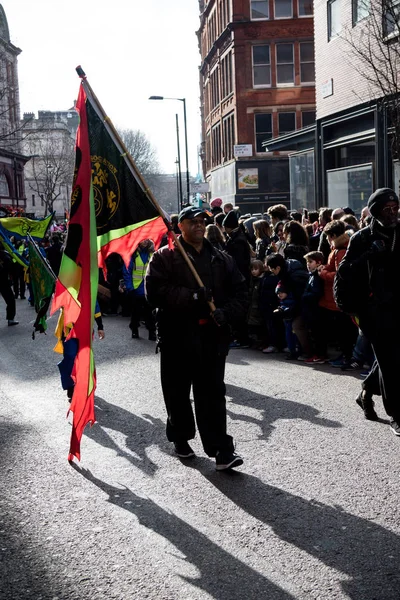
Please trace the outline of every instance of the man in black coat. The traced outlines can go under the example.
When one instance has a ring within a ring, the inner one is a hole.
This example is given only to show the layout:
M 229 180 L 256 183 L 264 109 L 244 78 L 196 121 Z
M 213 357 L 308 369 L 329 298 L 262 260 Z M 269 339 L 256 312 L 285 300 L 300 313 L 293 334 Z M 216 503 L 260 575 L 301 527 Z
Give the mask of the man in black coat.
M 10 278 L 13 268 L 13 264 L 10 255 L 2 248 L 0 248 L 0 293 L 6 303 L 6 318 L 8 322 L 8 326 L 18 325 L 19 322 L 15 320 L 16 308 L 15 297 L 11 287 Z
M 372 345 L 379 368 L 380 387 L 386 412 L 391 418 L 391 429 L 396 436 L 400 436 L 400 402 L 398 373 L 400 369 L 400 320 L 399 316 L 400 296 L 400 225 L 398 221 L 399 201 L 394 191 L 388 188 L 383 188 L 375 191 L 368 200 L 368 207 L 373 219 L 370 225 L 353 235 L 344 258 L 340 265 L 335 278 L 335 299 L 338 305 L 343 311 L 358 317 L 360 328 Z M 366 389 L 358 399 L 367 417 L 367 412 L 373 407 L 372 396 Z
M 193 385 L 194 403 L 197 425 L 205 453 L 211 457 L 215 457 L 217 471 L 240 466 L 244 460 L 234 452 L 233 438 L 227 434 L 224 374 L 230 339 L 230 327 L 247 314 L 247 288 L 244 280 L 231 257 L 214 247 L 204 238 L 205 230 L 204 214 L 201 209 L 190 206 L 182 210 L 179 216 L 180 240 L 190 259 L 193 263 L 204 285 L 200 288 L 178 248 L 163 247 L 154 254 L 149 265 L 145 281 L 146 297 L 151 306 L 157 309 L 157 329 L 161 354 L 161 382 L 168 416 L 167 423 L 167 439 L 174 443 L 177 455 L 181 458 L 190 458 L 195 455 L 187 441 L 195 437 L 195 423 L 190 398 L 190 390 Z M 216 307 L 215 312 L 211 312 L 208 301 L 212 299 Z

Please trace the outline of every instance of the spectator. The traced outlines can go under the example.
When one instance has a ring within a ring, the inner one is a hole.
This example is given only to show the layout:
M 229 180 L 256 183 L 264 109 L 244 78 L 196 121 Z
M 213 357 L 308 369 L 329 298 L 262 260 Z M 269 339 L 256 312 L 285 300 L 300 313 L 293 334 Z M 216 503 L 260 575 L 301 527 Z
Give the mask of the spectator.
M 334 220 L 325 227 L 324 231 L 330 244 L 333 248 L 329 256 L 327 265 L 319 267 L 320 276 L 324 283 L 324 293 L 320 301 L 319 321 L 317 347 L 317 355 L 322 358 L 327 356 L 327 347 L 329 334 L 333 335 L 337 341 L 342 353 L 340 357 L 330 362 L 333 367 L 340 367 L 351 359 L 352 353 L 357 336 L 357 329 L 350 317 L 339 310 L 335 302 L 333 294 L 333 285 L 336 272 L 341 261 L 344 257 L 350 239 L 345 230 L 345 225 L 343 221 L 339 221 Z
M 288 212 L 286 206 L 282 204 L 278 204 L 273 206 L 269 208 L 267 212 L 271 220 L 272 226 L 274 226 L 280 221 L 285 222 L 288 218 Z
M 225 240 L 223 234 L 220 229 L 217 225 L 210 224 L 206 228 L 205 238 L 212 244 L 212 246 L 222 251 L 225 249 Z
M 239 223 L 237 215 L 235 211 L 231 210 L 225 217 L 223 221 L 223 226 L 227 235 L 226 251 L 235 261 L 240 271 L 246 280 L 247 285 L 249 285 L 250 277 L 250 247 L 243 229 L 243 226 L 239 226 Z
M 215 216 L 218 214 L 223 213 L 222 206 L 222 199 L 220 198 L 216 198 L 212 200 L 210 204 L 211 211 L 213 216 Z
M 253 259 L 251 262 L 251 276 L 249 292 L 249 307 L 247 317 L 247 322 L 249 338 L 257 348 L 264 347 L 266 335 L 265 334 L 265 325 L 260 308 L 260 289 L 265 275 L 263 262 L 259 260 Z
M 284 257 L 287 259 L 293 259 L 297 260 L 306 266 L 305 255 L 308 251 L 309 238 L 305 229 L 301 224 L 296 221 L 288 221 L 284 224 L 283 231 L 283 237 L 285 244 L 283 250 Z
M 279 300 L 279 306 L 274 312 L 282 316 L 284 322 L 286 342 L 289 352 L 286 358 L 289 360 L 296 360 L 299 355 L 299 347 L 298 340 L 293 331 L 293 320 L 295 305 L 293 293 L 286 289 L 282 282 L 279 282 L 276 288 L 276 293 Z
M 332 209 L 326 208 L 321 208 L 319 212 L 318 225 L 313 236 L 310 238 L 309 245 L 310 251 L 320 250 L 319 247 L 321 236 L 324 228 L 331 220 Z M 329 244 L 325 242 L 324 247 L 324 262 L 326 262 L 330 252 Z
M 229 212 L 230 212 L 234 210 L 234 207 L 232 203 L 225 203 L 223 207 L 223 211 L 226 216 Z
M 299 261 L 292 259 L 285 260 L 280 254 L 275 253 L 267 256 L 266 260 L 267 268 L 276 276 L 278 276 L 284 287 L 292 293 L 294 300 L 292 328 L 297 337 L 301 347 L 303 355 L 307 357 L 311 356 L 311 346 L 307 328 L 301 313 L 301 300 L 309 277 L 307 271 Z
M 346 216 L 341 217 L 340 221 L 342 221 L 346 224 L 347 228 L 345 229 L 350 230 L 354 233 L 358 231 L 359 229 L 359 225 L 357 219 L 354 215 L 348 214 L 344 215 Z
M 253 226 L 254 233 L 255 237 L 255 258 L 260 261 L 264 261 L 266 255 L 269 247 L 271 243 L 271 228 L 268 222 L 262 219 L 254 221 Z

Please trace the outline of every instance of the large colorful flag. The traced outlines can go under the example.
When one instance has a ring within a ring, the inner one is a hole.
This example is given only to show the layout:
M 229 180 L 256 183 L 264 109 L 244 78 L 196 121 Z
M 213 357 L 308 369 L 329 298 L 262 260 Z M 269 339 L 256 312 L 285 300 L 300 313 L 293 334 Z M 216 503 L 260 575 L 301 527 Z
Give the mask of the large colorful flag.
M 24 256 L 20 254 L 11 241 L 5 230 L 2 231 L 0 227 L 0 241 L 5 250 L 9 253 L 12 259 L 19 264 L 24 267 L 29 267 L 29 262 Z
M 94 313 L 98 284 L 98 266 L 104 267 L 107 256 L 114 252 L 119 253 L 127 265 L 139 242 L 150 237 L 157 246 L 167 229 L 163 219 L 151 202 L 139 176 L 135 172 L 125 154 L 123 149 L 97 104 L 90 93 L 86 94 L 84 80 L 81 85 L 76 108 L 81 119 L 77 134 L 75 175 L 71 201 L 71 210 L 67 241 L 56 286 L 51 312 L 63 307 L 66 339 L 76 338 L 78 342 L 78 351 L 72 374 L 75 385 L 70 409 L 73 413 L 73 424 L 69 460 L 75 456 L 80 461 L 80 443 L 85 425 L 94 423 L 94 397 L 96 378 L 93 353 L 91 348 Z
M 43 219 L 36 220 L 25 217 L 10 217 L 0 218 L 0 232 L 4 232 L 8 236 L 15 236 L 17 239 L 26 238 L 28 234 L 36 240 L 40 240 L 44 238 L 54 216 L 54 212 Z
M 29 275 L 32 288 L 34 305 L 37 315 L 34 325 L 34 330 L 32 336 L 34 339 L 35 332 L 44 333 L 47 329 L 46 315 L 49 308 L 52 295 L 54 291 L 56 277 L 52 271 L 47 259 L 42 255 L 39 249 L 33 240 L 29 238 Z

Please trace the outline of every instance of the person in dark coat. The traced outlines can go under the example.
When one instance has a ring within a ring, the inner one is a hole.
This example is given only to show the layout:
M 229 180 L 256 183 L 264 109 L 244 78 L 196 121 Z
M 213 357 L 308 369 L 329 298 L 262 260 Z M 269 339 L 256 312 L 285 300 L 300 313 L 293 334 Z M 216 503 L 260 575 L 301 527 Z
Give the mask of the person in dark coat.
M 400 321 L 399 316 L 400 294 L 400 280 L 397 274 L 400 262 L 400 225 L 398 221 L 399 200 L 395 192 L 388 188 L 382 188 L 375 191 L 368 200 L 368 208 L 372 216 L 371 224 L 352 236 L 345 256 L 338 269 L 335 282 L 335 300 L 341 310 L 358 317 L 359 327 L 372 345 L 379 368 L 380 385 L 385 411 L 390 417 L 391 431 L 400 438 L 400 403 L 398 374 L 400 367 Z M 362 396 L 360 401 L 365 412 Z M 372 401 L 371 394 L 366 400 Z
M 205 453 L 211 457 L 215 457 L 217 470 L 224 470 L 242 465 L 243 459 L 235 453 L 232 437 L 227 433 L 224 373 L 230 340 L 230 326 L 245 318 L 248 306 L 247 289 L 244 278 L 231 257 L 211 245 L 205 237 L 204 213 L 200 208 L 188 207 L 180 211 L 179 224 L 182 234 L 179 239 L 193 264 L 204 285 L 201 289 L 178 248 L 165 247 L 155 252 L 150 262 L 145 280 L 146 297 L 151 306 L 156 309 L 158 342 L 161 353 L 161 382 L 168 416 L 167 423 L 167 439 L 174 443 L 176 454 L 183 459 L 191 458 L 195 454 L 187 441 L 195 437 L 195 423 L 190 398 L 190 391 L 192 386 L 197 425 Z M 216 310 L 211 312 L 209 300 L 214 303 Z
M 226 250 L 229 255 L 235 260 L 239 270 L 245 278 L 247 285 L 249 285 L 250 279 L 250 268 L 251 252 L 249 243 L 243 229 L 239 224 L 238 218 L 235 211 L 231 210 L 226 216 L 223 221 L 223 226 L 227 235 Z
M 18 325 L 20 323 L 15 320 L 16 308 L 15 296 L 11 287 L 10 276 L 13 271 L 13 263 L 9 254 L 2 248 L 0 248 L 0 293 L 6 303 L 6 318 L 8 322 L 8 326 Z

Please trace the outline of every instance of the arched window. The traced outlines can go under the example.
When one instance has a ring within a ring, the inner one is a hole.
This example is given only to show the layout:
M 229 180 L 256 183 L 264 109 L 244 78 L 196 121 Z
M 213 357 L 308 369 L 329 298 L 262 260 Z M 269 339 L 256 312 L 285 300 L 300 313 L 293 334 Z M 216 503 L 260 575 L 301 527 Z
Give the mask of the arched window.
M 7 179 L 4 173 L 2 174 L 0 174 L 0 196 L 10 197 L 9 196 L 9 188 Z

